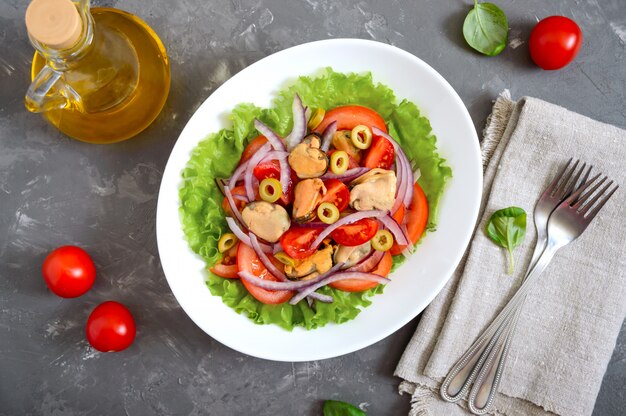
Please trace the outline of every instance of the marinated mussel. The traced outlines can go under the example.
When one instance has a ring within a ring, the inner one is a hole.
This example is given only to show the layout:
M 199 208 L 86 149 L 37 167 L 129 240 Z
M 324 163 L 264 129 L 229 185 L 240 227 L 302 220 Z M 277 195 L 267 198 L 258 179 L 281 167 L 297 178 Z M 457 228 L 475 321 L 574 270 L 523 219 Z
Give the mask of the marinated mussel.
M 375 168 L 354 180 L 351 184 L 353 186 L 350 192 L 350 206 L 354 209 L 359 211 L 368 210 L 390 210 L 393 206 L 395 200 L 396 186 L 396 177 L 394 172 L 390 170 Z
M 264 240 L 271 243 L 277 242 L 284 232 L 288 230 L 291 224 L 290 218 L 285 208 L 279 205 L 263 201 L 255 201 L 246 205 L 242 211 L 242 217 L 245 224 L 255 235 Z
M 329 163 L 328 157 L 324 151 L 320 150 L 321 140 L 317 134 L 312 133 L 305 137 L 303 141 L 294 147 L 288 157 L 288 162 L 291 168 L 295 171 L 297 176 L 301 179 L 316 178 L 321 176 L 327 171 Z

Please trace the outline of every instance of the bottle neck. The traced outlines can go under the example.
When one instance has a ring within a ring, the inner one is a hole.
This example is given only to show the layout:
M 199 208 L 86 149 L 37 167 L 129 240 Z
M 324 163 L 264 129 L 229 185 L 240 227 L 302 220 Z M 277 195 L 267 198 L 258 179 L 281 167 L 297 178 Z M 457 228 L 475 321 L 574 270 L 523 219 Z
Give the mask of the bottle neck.
M 82 22 L 82 30 L 78 41 L 72 46 L 66 49 L 59 49 L 50 47 L 29 35 L 30 42 L 46 61 L 49 66 L 58 71 L 64 71 L 70 68 L 88 52 L 93 41 L 94 33 L 94 24 L 92 16 L 90 12 L 90 0 L 79 0 L 75 4 Z

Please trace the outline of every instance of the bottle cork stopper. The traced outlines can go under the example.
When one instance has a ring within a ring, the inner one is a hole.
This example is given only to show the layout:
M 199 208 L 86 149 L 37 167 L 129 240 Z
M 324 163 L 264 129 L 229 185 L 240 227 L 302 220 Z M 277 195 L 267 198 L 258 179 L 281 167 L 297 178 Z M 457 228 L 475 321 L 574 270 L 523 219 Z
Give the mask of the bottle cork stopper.
M 33 0 L 29 5 L 26 11 L 25 20 L 27 30 L 30 36 L 37 41 L 53 49 L 67 49 L 75 45 L 80 38 L 82 30 L 82 20 L 74 3 L 70 0 Z

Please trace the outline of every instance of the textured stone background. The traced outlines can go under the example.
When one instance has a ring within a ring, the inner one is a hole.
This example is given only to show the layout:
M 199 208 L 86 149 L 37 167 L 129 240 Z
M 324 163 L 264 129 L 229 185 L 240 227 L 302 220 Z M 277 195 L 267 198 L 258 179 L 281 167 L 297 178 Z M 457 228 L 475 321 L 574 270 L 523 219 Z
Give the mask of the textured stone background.
M 323 399 L 336 398 L 359 404 L 373 415 L 403 415 L 409 410 L 408 397 L 399 396 L 393 370 L 416 325 L 417 318 L 390 337 L 366 349 L 337 359 L 305 363 L 274 363 L 242 355 L 212 340 L 188 319 L 171 294 L 159 265 L 154 226 L 157 190 L 167 157 L 186 121 L 205 98 L 233 74 L 261 58 L 289 46 L 324 38 L 355 37 L 390 43 L 413 53 L 437 69 L 456 89 L 470 111 L 477 129 L 481 130 L 493 99 L 507 87 L 515 98 L 525 95 L 537 96 L 602 121 L 626 128 L 626 3 L 622 0 L 526 0 L 496 0 L 508 15 L 511 28 L 509 46 L 499 57 L 487 58 L 470 51 L 461 38 L 462 23 L 471 1 L 239 0 L 158 0 L 94 1 L 96 5 L 115 6 L 141 16 L 159 33 L 169 52 L 172 68 L 172 88 L 166 107 L 155 123 L 131 142 L 98 147 L 67 139 L 37 116 L 27 113 L 22 102 L 28 83 L 32 52 L 22 23 L 26 0 L 1 0 L 0 5 L 0 415 L 124 415 L 171 414 L 254 415 L 319 415 Z M 581 25 L 586 41 L 575 63 L 561 71 L 545 72 L 532 65 L 527 52 L 528 33 L 537 20 L 556 13 L 572 17 Z M 48 251 L 61 244 L 79 244 L 92 254 L 100 274 L 93 290 L 79 299 L 65 300 L 49 294 L 40 276 L 40 264 Z M 134 346 L 120 354 L 98 354 L 84 341 L 84 324 L 91 309 L 106 298 L 125 302 L 137 317 L 139 332 Z M 596 405 L 595 416 L 626 414 L 626 329 L 623 329 Z

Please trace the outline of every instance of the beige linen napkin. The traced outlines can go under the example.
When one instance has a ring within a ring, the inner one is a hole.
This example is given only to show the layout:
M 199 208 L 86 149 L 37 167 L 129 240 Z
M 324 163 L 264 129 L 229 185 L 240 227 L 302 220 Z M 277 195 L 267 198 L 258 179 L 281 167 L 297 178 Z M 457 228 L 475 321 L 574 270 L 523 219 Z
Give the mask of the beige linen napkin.
M 593 172 L 604 172 L 622 186 L 579 239 L 559 251 L 528 296 L 512 343 L 493 413 L 512 415 L 544 414 L 575 415 L 590 415 L 626 311 L 626 131 L 596 121 L 534 98 L 526 98 L 514 103 L 506 90 L 497 100 L 487 125 L 482 149 L 485 167 L 483 198 L 478 225 L 465 257 L 446 286 L 426 310 L 396 370 L 396 375 L 404 379 L 399 390 L 412 394 L 412 416 L 465 414 L 466 401 L 455 404 L 445 403 L 439 396 L 439 386 L 453 364 L 498 313 L 519 286 L 530 259 L 536 238 L 532 216 L 535 201 L 560 167 L 572 156 L 594 164 Z M 509 206 L 520 206 L 529 214 L 525 241 L 516 251 L 516 270 L 513 276 L 505 274 L 507 260 L 503 250 L 490 241 L 484 232 L 486 221 L 494 211 Z

